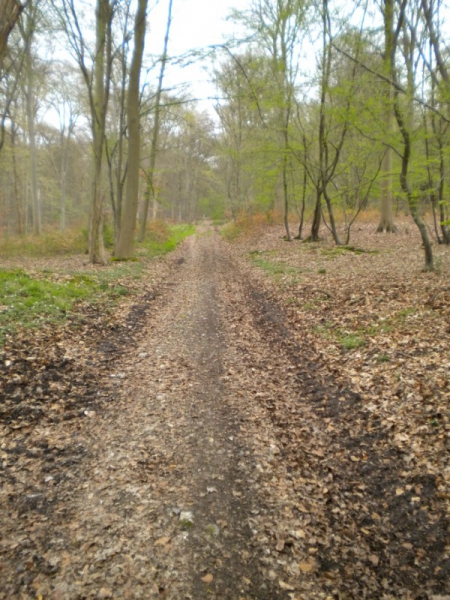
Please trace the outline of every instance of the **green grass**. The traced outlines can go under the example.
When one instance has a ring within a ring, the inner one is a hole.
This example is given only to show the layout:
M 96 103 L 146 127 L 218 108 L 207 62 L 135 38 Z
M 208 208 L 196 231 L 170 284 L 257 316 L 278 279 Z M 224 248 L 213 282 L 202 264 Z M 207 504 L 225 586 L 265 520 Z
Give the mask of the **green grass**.
M 189 236 L 195 234 L 195 226 L 190 224 L 168 225 L 158 222 L 150 225 L 146 238 L 143 242 L 136 245 L 137 254 L 141 256 L 146 256 L 151 257 L 162 256 L 176 249 L 179 243 Z
M 0 269 L 0 345 L 4 343 L 7 336 L 13 334 L 19 328 L 27 328 L 38 327 L 45 323 L 56 323 L 64 321 L 68 316 L 79 315 L 82 319 L 82 314 L 78 311 L 76 303 L 80 301 L 101 305 L 105 312 L 112 310 L 119 300 L 125 296 L 135 293 L 136 282 L 140 280 L 147 264 L 146 260 L 119 262 L 112 261 L 107 267 L 87 272 L 68 271 L 58 272 L 48 269 L 44 269 L 37 273 L 30 274 L 21 269 Z M 137 250 L 142 258 L 146 258 L 163 255 L 173 250 L 185 237 L 194 233 L 195 229 L 192 225 L 163 226 L 158 224 L 158 233 L 154 231 L 143 244 L 137 245 Z M 48 249 L 45 242 L 39 241 L 41 250 L 37 255 L 44 256 Z M 27 254 L 25 250 L 22 238 L 21 255 Z
M 259 254 L 251 253 L 251 257 L 254 264 L 269 274 L 274 276 L 289 275 L 294 276 L 299 274 L 300 269 L 291 266 L 281 262 L 275 262 L 267 259 L 263 257 Z
M 361 332 L 355 333 L 350 333 L 334 326 L 332 322 L 327 321 L 324 325 L 317 325 L 313 327 L 313 330 L 324 339 L 338 343 L 346 350 L 353 350 L 362 347 L 366 345 L 366 340 L 364 336 Z
M 75 301 L 85 299 L 94 294 L 93 283 L 85 281 L 69 280 L 63 283 L 57 283 L 46 278 L 35 278 L 20 270 L 0 270 L 0 343 L 3 343 L 6 335 L 14 332 L 17 326 L 37 326 L 44 321 L 51 322 L 62 320 L 72 308 Z
M 380 253 L 376 250 L 367 250 L 359 248 L 352 246 L 336 246 L 332 248 L 321 248 L 321 254 L 330 257 L 334 257 L 343 255 L 350 252 L 356 255 L 367 254 L 376 254 Z
M 365 345 L 366 341 L 364 337 L 360 335 L 354 334 L 345 334 L 347 335 L 342 335 L 338 338 L 343 348 L 347 350 L 351 350 L 359 348 Z
M 0 270 L 0 344 L 4 343 L 7 335 L 12 334 L 19 328 L 29 328 L 38 327 L 45 323 L 60 323 L 69 316 L 77 313 L 75 306 L 79 300 L 103 305 L 105 312 L 112 309 L 119 299 L 134 292 L 128 286 L 131 281 L 139 279 L 144 266 L 133 262 L 132 266 L 125 264 L 114 265 L 89 275 L 77 273 L 56 274 L 46 270 L 32 276 L 20 269 L 10 270 Z

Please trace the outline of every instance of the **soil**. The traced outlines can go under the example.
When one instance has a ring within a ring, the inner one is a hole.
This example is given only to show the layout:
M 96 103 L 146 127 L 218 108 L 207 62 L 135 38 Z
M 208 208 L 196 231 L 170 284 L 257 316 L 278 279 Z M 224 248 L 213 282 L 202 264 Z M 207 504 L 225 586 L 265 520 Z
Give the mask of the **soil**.
M 450 599 L 448 491 L 443 485 L 445 473 L 429 468 L 429 461 L 413 468 L 405 450 L 390 442 L 397 434 L 385 426 L 381 415 L 369 410 L 356 384 L 336 371 L 302 331 L 283 304 L 266 281 L 207 224 L 165 260 L 138 302 L 106 327 L 95 328 L 102 315 L 86 315 L 85 335 L 78 341 L 72 329 L 47 333 L 54 346 L 40 357 L 38 349 L 11 346 L 5 349 L 0 476 L 0 599 L 59 599 L 143 598 L 251 600 L 368 599 Z M 448 464 L 441 455 L 436 460 L 448 475 Z

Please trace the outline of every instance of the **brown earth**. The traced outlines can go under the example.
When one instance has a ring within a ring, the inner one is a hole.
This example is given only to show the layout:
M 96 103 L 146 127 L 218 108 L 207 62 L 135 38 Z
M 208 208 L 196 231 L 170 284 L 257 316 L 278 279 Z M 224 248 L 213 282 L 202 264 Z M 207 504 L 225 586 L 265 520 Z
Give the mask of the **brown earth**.
M 163 263 L 137 304 L 100 326 L 101 315 L 87 313 L 82 345 L 71 328 L 48 332 L 46 350 L 11 344 L 4 350 L 0 512 L 0 598 L 85 599 L 104 598 L 237 599 L 434 599 L 450 597 L 448 450 L 448 384 L 439 384 L 442 369 L 449 368 L 448 345 L 437 351 L 433 364 L 436 377 L 421 378 L 432 391 L 422 402 L 409 395 L 412 422 L 405 417 L 408 396 L 394 390 L 398 406 L 388 402 L 389 372 L 369 387 L 364 372 L 380 378 L 378 353 L 408 352 L 408 345 L 390 345 L 375 335 L 367 348 L 345 351 L 315 328 L 322 318 L 351 318 L 342 312 L 346 286 L 336 280 L 337 270 L 318 285 L 316 273 L 303 274 L 311 279 L 296 282 L 281 269 L 279 280 L 270 279 L 242 257 L 244 250 L 306 271 L 293 244 L 280 247 L 279 232 L 232 247 L 206 226 Z M 438 281 L 427 295 L 436 304 L 441 303 Z M 426 430 L 417 431 L 415 419 L 425 419 Z M 365 303 L 357 318 L 373 310 Z M 354 285 L 351 291 L 359 302 L 360 287 Z M 316 298 L 318 286 L 320 302 L 304 306 Z M 408 393 L 416 387 L 405 382 Z M 342 325 L 352 332 L 350 321 Z

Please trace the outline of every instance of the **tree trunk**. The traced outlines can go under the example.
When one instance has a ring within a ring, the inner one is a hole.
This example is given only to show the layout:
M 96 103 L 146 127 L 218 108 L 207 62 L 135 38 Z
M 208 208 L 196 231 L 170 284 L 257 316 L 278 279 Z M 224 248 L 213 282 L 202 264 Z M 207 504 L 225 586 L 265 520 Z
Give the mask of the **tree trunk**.
M 331 200 L 327 191 L 325 187 L 324 194 L 325 200 L 330 220 L 330 226 L 333 238 L 336 245 L 341 245 L 340 237 L 338 233 L 334 216 L 334 213 Z
M 434 267 L 432 247 L 431 243 L 425 223 L 421 217 L 418 209 L 417 200 L 414 196 L 408 182 L 408 172 L 411 153 L 411 142 L 410 135 L 399 105 L 398 92 L 394 92 L 394 111 L 399 128 L 402 135 L 403 141 L 402 167 L 400 177 L 401 186 L 407 197 L 410 210 L 414 221 L 420 232 L 425 254 L 425 271 L 433 271 Z
M 439 171 L 440 175 L 440 179 L 438 197 L 438 201 L 440 220 L 440 225 L 442 236 L 442 240 L 445 245 L 450 245 L 450 233 L 449 228 L 446 224 L 447 219 L 445 213 L 445 200 L 444 196 L 445 190 L 445 178 L 446 174 L 445 169 L 445 165 L 444 148 L 443 141 L 441 136 L 439 136 L 438 140 L 440 159 Z
M 380 221 L 376 231 L 379 232 L 388 232 L 392 233 L 396 231 L 393 218 L 392 201 L 392 149 L 388 146 L 382 162 L 381 175 Z M 383 71 L 386 76 L 390 76 L 393 47 L 393 30 L 394 8 L 394 0 L 385 0 L 384 15 L 384 34 L 385 32 L 383 59 Z M 393 128 L 393 117 L 391 100 L 392 96 L 391 83 L 383 82 L 385 104 L 383 117 L 386 135 L 391 135 Z
M 6 53 L 8 37 L 17 21 L 24 7 L 18 0 L 2 0 L 0 7 L 0 73 L 2 70 L 4 57 Z
M 144 198 L 144 203 L 141 222 L 140 226 L 139 241 L 143 241 L 147 223 L 150 199 L 153 198 L 152 207 L 152 219 L 156 221 L 157 211 L 157 204 L 156 195 L 154 191 L 154 174 L 156 162 L 157 151 L 160 123 L 160 111 L 162 88 L 167 58 L 168 46 L 170 30 L 172 19 L 172 9 L 173 1 L 171 0 L 169 2 L 167 23 L 162 57 L 155 102 L 154 124 L 151 143 L 150 158 L 150 162 L 147 175 L 146 190 Z
M 93 139 L 94 166 L 89 229 L 89 258 L 92 263 L 106 264 L 106 257 L 103 238 L 103 215 L 102 170 L 105 134 L 105 127 L 109 85 L 108 65 L 110 57 L 110 32 L 112 13 L 108 0 L 97 0 L 96 15 L 96 56 L 94 68 L 94 77 L 93 92 L 91 102 L 91 114 Z
M 36 144 L 35 123 L 36 111 L 33 67 L 31 53 L 31 46 L 33 35 L 31 28 L 35 25 L 31 24 L 25 51 L 26 85 L 25 93 L 29 142 L 30 178 L 30 185 L 34 233 L 39 236 L 41 232 L 41 216 L 38 190 L 37 173 L 37 159 Z
M 139 0 L 135 23 L 134 38 L 134 49 L 130 71 L 127 104 L 127 111 L 129 142 L 128 147 L 128 168 L 126 184 L 126 192 L 124 208 L 118 243 L 115 254 L 118 259 L 127 259 L 132 258 L 134 234 L 136 224 L 139 190 L 140 146 L 140 108 L 139 104 L 140 88 L 140 75 L 145 38 L 147 0 Z
M 322 196 L 322 192 L 318 187 L 317 191 L 316 202 L 311 230 L 311 234 L 310 238 L 312 242 L 316 242 L 320 240 L 319 236 L 320 226 L 322 218 L 322 208 L 321 204 Z
M 12 123 L 11 128 L 11 150 L 12 156 L 13 178 L 13 183 L 15 206 L 17 218 L 17 231 L 18 235 L 23 235 L 25 232 L 25 220 L 23 203 L 21 198 L 20 198 L 18 186 L 18 179 L 17 164 L 15 148 L 15 142 L 17 131 L 16 127 L 14 123 Z
M 288 137 L 287 128 L 286 126 L 285 135 L 285 142 L 283 156 L 283 189 L 284 211 L 284 224 L 286 233 L 286 237 L 287 241 L 292 241 L 289 225 L 289 196 L 288 192 L 287 169 L 287 161 L 288 141 Z

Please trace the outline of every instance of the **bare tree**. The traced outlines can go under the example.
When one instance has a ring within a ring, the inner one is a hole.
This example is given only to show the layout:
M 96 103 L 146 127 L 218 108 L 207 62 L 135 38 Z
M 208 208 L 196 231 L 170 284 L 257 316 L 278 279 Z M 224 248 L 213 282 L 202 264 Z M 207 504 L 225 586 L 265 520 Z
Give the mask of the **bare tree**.
M 35 66 L 33 56 L 33 44 L 35 37 L 37 22 L 39 0 L 35 1 L 30 0 L 28 4 L 28 9 L 25 14 L 25 17 L 19 24 L 21 34 L 24 44 L 24 56 L 25 78 L 23 88 L 26 101 L 27 120 L 29 141 L 30 171 L 30 187 L 32 204 L 33 226 L 35 235 L 40 235 L 41 231 L 41 209 L 40 205 L 37 175 L 36 122 L 36 100 L 35 77 Z
M 62 9 L 56 8 L 61 27 L 65 33 L 72 53 L 78 64 L 87 88 L 90 111 L 93 155 L 93 176 L 89 223 L 89 258 L 91 262 L 106 264 L 106 258 L 103 237 L 103 207 L 102 172 L 104 154 L 106 119 L 109 100 L 112 63 L 112 27 L 113 19 L 118 0 L 96 0 L 95 23 L 95 47 L 93 52 L 89 50 L 89 45 L 82 32 L 82 27 L 75 0 L 62 0 Z
M 139 237 L 140 241 L 144 240 L 148 214 L 150 199 L 153 198 L 153 218 L 156 218 L 157 200 L 154 191 L 154 175 L 156 162 L 160 124 L 161 108 L 161 97 L 165 70 L 168 57 L 168 46 L 170 31 L 172 20 L 172 12 L 173 0 L 169 0 L 168 13 L 165 37 L 157 88 L 155 97 L 154 112 L 154 121 L 153 128 L 150 151 L 150 163 L 146 175 L 146 185 Z
M 132 258 L 134 233 L 136 223 L 139 191 L 140 147 L 140 76 L 145 39 L 147 0 L 139 0 L 135 19 L 134 40 L 134 48 L 130 71 L 127 102 L 128 144 L 128 168 L 126 184 L 126 193 L 124 209 L 117 246 L 115 250 L 115 256 L 119 259 Z

